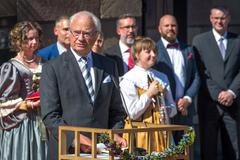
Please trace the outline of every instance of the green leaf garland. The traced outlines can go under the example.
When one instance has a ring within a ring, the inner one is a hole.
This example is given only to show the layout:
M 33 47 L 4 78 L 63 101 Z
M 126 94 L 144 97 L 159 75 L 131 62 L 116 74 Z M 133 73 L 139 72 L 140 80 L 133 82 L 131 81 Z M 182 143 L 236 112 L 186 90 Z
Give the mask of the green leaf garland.
M 185 148 L 188 146 L 192 145 L 194 142 L 195 136 L 195 132 L 193 128 L 191 127 L 189 127 L 185 134 L 184 134 L 182 138 L 179 142 L 178 145 L 172 145 L 165 149 L 164 151 L 160 152 L 153 152 L 144 156 L 136 156 L 127 150 L 122 151 L 120 146 L 116 144 L 116 142 L 112 140 L 110 140 L 109 136 L 106 134 L 102 134 L 98 137 L 98 141 L 101 143 L 104 143 L 109 151 L 111 150 L 113 155 L 116 156 L 116 155 L 120 156 L 121 159 L 126 160 L 163 160 L 170 157 L 175 157 L 178 155 L 183 153 Z

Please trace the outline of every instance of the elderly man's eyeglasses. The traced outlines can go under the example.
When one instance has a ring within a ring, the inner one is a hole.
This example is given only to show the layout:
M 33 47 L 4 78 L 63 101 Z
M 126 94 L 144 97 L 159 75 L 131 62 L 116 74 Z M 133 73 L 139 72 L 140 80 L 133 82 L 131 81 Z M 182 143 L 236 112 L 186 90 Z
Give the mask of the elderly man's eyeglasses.
M 76 38 L 79 38 L 81 34 L 84 38 L 89 38 L 94 35 L 97 31 L 86 32 L 80 31 L 71 31 L 70 29 L 71 34 Z

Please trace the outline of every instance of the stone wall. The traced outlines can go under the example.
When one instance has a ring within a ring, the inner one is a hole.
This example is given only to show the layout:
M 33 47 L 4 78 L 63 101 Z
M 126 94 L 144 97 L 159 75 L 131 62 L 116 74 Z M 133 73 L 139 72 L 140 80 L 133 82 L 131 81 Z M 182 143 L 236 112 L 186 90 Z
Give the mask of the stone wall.
M 159 37 L 158 28 L 158 23 L 159 19 L 162 15 L 167 13 L 174 14 L 177 18 L 178 22 L 181 22 L 180 31 L 180 36 L 190 44 L 194 35 L 210 29 L 209 16 L 209 10 L 212 5 L 217 4 L 226 5 L 230 10 L 232 16 L 232 20 L 230 26 L 230 30 L 235 32 L 240 33 L 240 20 L 239 9 L 240 1 L 232 0 L 224 1 L 226 0 L 193 0 L 189 1 L 185 0 L 186 4 L 182 2 L 171 0 L 40 0 L 0 0 L 0 51 L 1 57 L 8 47 L 8 32 L 17 21 L 26 20 L 31 20 L 38 21 L 42 26 L 44 34 L 42 46 L 44 47 L 49 44 L 56 41 L 53 31 L 54 21 L 58 16 L 65 15 L 69 16 L 78 11 L 83 10 L 91 11 L 101 19 L 103 32 L 105 36 L 105 43 L 104 48 L 107 48 L 118 42 L 118 36 L 116 33 L 116 27 L 115 23 L 118 16 L 128 12 L 137 17 L 137 22 L 139 27 L 138 34 L 148 36 L 157 41 Z M 182 12 L 186 12 L 186 15 L 182 14 Z
M 116 21 L 118 17 L 122 14 L 126 13 L 130 13 L 137 17 L 137 23 L 139 27 L 139 31 L 137 32 L 141 33 L 142 31 L 141 27 L 142 25 L 142 0 L 101 0 L 100 5 L 100 17 L 102 24 L 102 30 L 104 34 L 105 40 L 104 47 L 105 49 L 110 47 L 118 42 L 118 37 L 116 33 Z

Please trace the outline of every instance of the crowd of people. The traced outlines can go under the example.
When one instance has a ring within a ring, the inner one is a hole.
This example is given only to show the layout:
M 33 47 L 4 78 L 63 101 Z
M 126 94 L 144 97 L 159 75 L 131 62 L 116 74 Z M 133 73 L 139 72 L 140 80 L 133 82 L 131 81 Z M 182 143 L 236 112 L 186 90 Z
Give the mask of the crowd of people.
M 17 53 L 15 57 L 1 65 L 0 70 L 0 160 L 58 160 L 58 127 L 63 125 L 84 127 L 116 129 L 129 127 L 129 121 L 133 121 L 156 124 L 176 124 L 193 126 L 193 116 L 196 112 L 194 106 L 197 105 L 199 121 L 201 160 L 218 160 L 218 136 L 220 135 L 223 159 L 232 160 L 240 159 L 239 155 L 240 115 L 239 105 L 240 85 L 240 37 L 236 34 L 229 32 L 228 27 L 231 18 L 228 10 L 220 6 L 211 8 L 209 17 L 212 27 L 210 31 L 195 36 L 191 46 L 178 39 L 178 24 L 176 18 L 168 13 L 160 18 L 158 29 L 161 38 L 155 43 L 150 37 L 138 36 L 138 28 L 136 18 L 129 13 L 121 15 L 116 22 L 116 32 L 119 36 L 119 43 L 105 50 L 103 49 L 104 39 L 100 21 L 93 13 L 86 11 L 81 11 L 72 15 L 71 17 L 61 16 L 55 21 L 54 32 L 57 38 L 57 42 L 44 48 L 40 49 L 42 30 L 38 23 L 27 21 L 18 22 L 9 33 L 10 48 Z M 163 132 L 153 135 L 152 149 L 156 151 L 164 151 L 162 142 Z M 82 152 L 88 152 L 91 148 L 91 136 L 82 133 L 80 140 Z M 146 149 L 147 134 L 143 133 L 137 135 L 136 143 L 140 147 Z M 114 139 L 122 148 L 127 147 L 128 143 L 124 135 L 115 134 Z M 67 147 L 70 154 L 73 150 L 74 135 L 69 133 L 67 137 Z M 171 135 L 176 145 L 182 136 L 183 132 L 177 132 Z M 157 99 L 162 96 L 161 102 Z

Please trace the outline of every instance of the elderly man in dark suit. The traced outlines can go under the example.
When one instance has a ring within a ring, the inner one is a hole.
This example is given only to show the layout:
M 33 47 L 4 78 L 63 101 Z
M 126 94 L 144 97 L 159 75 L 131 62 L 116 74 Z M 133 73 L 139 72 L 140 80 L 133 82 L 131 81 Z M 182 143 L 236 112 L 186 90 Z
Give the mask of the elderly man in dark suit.
M 157 43 L 157 47 L 158 55 L 157 62 L 154 68 L 166 74 L 170 82 L 171 91 L 172 91 L 174 99 L 175 99 L 178 111 L 177 115 L 172 119 L 172 123 L 176 124 L 189 125 L 193 125 L 194 106 L 193 104 L 194 98 L 197 94 L 199 88 L 200 82 L 198 72 L 196 66 L 195 57 L 192 51 L 192 47 L 181 42 L 177 39 L 178 29 L 178 25 L 176 20 L 174 16 L 170 15 L 165 15 L 160 18 L 159 25 L 159 30 L 161 37 Z M 179 140 L 180 136 L 176 136 L 175 140 Z
M 43 66 L 42 76 L 40 84 L 41 102 L 43 120 L 50 133 L 48 156 L 49 160 L 57 160 L 58 126 L 63 125 L 67 125 L 84 127 L 107 128 L 122 128 L 125 115 L 124 109 L 123 109 L 119 92 L 117 88 L 118 80 L 117 70 L 114 62 L 106 57 L 98 54 L 94 54 L 91 49 L 97 37 L 97 32 L 101 30 L 101 25 L 99 19 L 91 13 L 86 11 L 82 11 L 73 15 L 70 19 L 70 49 L 57 58 L 47 63 Z M 115 135 L 115 140 L 122 145 L 126 147 L 126 141 L 118 135 Z M 73 142 L 73 135 L 67 135 L 68 142 Z M 70 147 L 71 143 L 67 145 Z
M 135 38 L 137 34 L 137 27 L 136 20 L 134 16 L 130 14 L 124 14 L 120 16 L 119 17 L 116 23 L 116 31 L 117 33 L 120 37 L 119 43 L 109 48 L 105 51 L 104 50 L 104 54 L 116 61 L 118 68 L 118 72 L 120 77 L 122 76 L 129 70 L 134 67 L 134 61 L 131 52 L 130 48 L 134 42 Z
M 199 94 L 198 101 L 198 107 L 200 131 L 201 155 L 203 160 L 210 160 L 217 159 L 217 143 L 219 132 L 221 136 L 222 152 L 223 159 L 230 160 L 234 160 L 239 159 L 239 155 L 238 134 L 239 124 L 238 122 L 240 113 L 239 112 L 240 74 L 240 38 L 235 34 L 228 32 L 228 25 L 230 21 L 230 15 L 228 10 L 223 7 L 212 7 L 210 14 L 210 21 L 212 25 L 212 30 L 196 36 L 193 40 L 194 52 L 196 53 L 197 61 L 199 67 L 202 83 Z
M 49 60 L 53 59 L 57 57 L 67 50 L 68 49 L 70 44 L 69 37 L 69 17 L 65 16 L 61 16 L 56 20 L 54 30 L 54 35 L 57 36 L 57 42 L 50 45 L 40 50 L 39 50 L 37 54 L 45 60 Z

